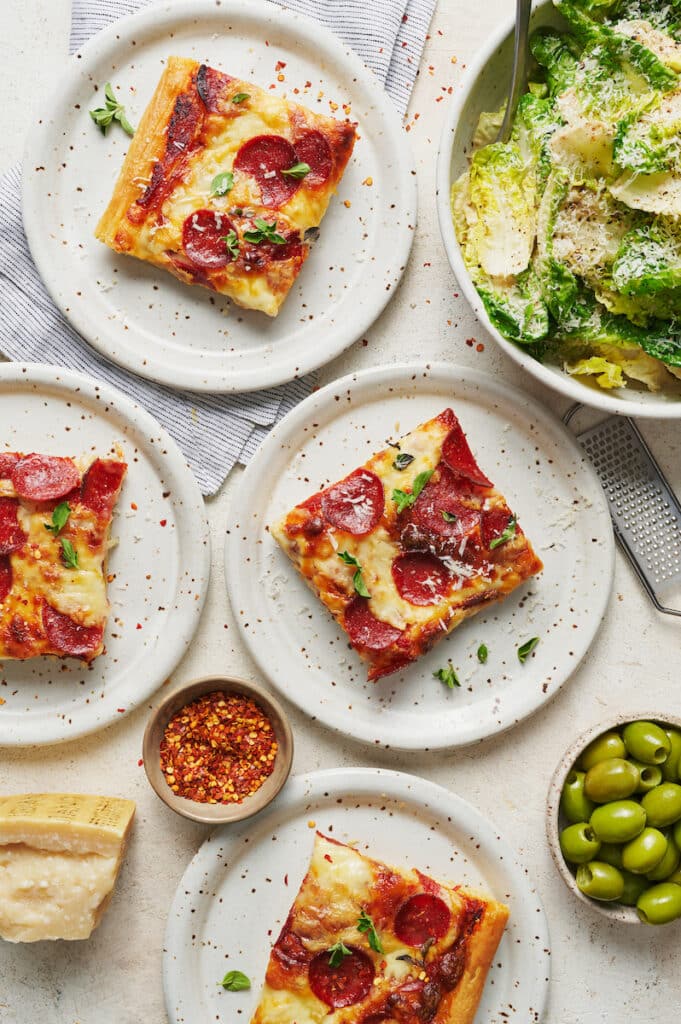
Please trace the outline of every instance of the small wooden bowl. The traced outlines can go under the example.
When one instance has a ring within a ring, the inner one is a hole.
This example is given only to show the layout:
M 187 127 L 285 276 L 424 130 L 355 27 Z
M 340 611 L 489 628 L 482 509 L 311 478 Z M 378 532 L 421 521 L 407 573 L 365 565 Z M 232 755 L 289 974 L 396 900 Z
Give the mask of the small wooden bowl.
M 170 692 L 152 714 L 147 724 L 143 740 L 144 767 L 149 781 L 159 798 L 174 811 L 184 817 L 198 822 L 215 825 L 241 821 L 261 811 L 276 797 L 290 774 L 294 746 L 292 732 L 284 711 L 280 704 L 262 688 L 245 680 L 233 677 L 207 676 L 188 683 Z M 176 795 L 167 783 L 161 770 L 160 757 L 160 744 L 167 725 L 175 713 L 199 697 L 215 691 L 242 695 L 252 699 L 260 706 L 272 723 L 278 746 L 273 772 L 256 792 L 239 803 L 212 804 L 193 801 Z
M 642 924 L 635 908 L 612 902 L 598 901 L 583 894 L 577 887 L 575 878 L 561 851 L 559 840 L 560 831 L 567 825 L 560 812 L 560 798 L 566 778 L 588 744 L 603 733 L 621 728 L 625 724 L 636 721 L 650 721 L 681 730 L 681 718 L 667 713 L 646 712 L 638 714 L 634 713 L 621 714 L 598 724 L 577 738 L 568 749 L 559 763 L 550 783 L 547 803 L 546 820 L 547 839 L 554 862 L 564 882 L 573 895 L 584 904 L 610 921 L 628 924 Z

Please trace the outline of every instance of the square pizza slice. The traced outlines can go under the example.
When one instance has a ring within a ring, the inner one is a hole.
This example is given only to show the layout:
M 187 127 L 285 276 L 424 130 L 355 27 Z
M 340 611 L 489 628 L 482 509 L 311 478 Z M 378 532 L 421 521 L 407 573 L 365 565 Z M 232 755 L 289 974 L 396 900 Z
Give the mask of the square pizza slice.
M 482 994 L 486 977 L 508 919 L 508 908 L 492 899 L 457 886 L 446 886 L 415 870 L 400 870 L 369 858 L 353 848 L 317 833 L 310 866 L 283 928 L 271 952 L 261 999 L 251 1024 L 380 1024 L 472 1024 Z
M 95 235 L 111 248 L 164 268 L 186 283 L 202 285 L 227 296 L 241 306 L 276 316 L 310 251 L 308 232 L 318 227 L 348 163 L 356 140 L 355 125 L 321 115 L 193 60 L 171 57 L 133 138 L 111 200 L 98 225 Z
M 89 663 L 104 651 L 104 633 L 109 611 L 105 572 L 112 515 L 128 467 L 121 459 L 97 458 L 78 462 L 72 458 L 32 453 L 0 452 L 0 660 L 26 659 L 42 655 L 73 657 Z
M 368 679 L 375 680 L 413 662 L 468 617 L 504 597 L 543 568 L 504 497 L 478 467 L 456 415 L 447 409 L 405 436 L 400 442 L 377 454 L 344 479 L 302 502 L 269 529 L 304 578 L 347 634 L 353 648 L 369 665 Z

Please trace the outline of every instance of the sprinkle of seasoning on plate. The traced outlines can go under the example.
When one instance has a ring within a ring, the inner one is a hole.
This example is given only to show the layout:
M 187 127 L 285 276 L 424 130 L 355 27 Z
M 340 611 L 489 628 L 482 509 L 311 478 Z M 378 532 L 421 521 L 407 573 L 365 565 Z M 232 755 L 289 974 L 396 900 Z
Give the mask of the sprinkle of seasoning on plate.
M 178 711 L 167 724 L 160 747 L 161 768 L 167 783 L 176 795 L 202 803 L 239 803 L 256 792 L 272 773 L 278 749 L 272 723 L 255 701 L 244 696 L 216 691 L 199 698 Z

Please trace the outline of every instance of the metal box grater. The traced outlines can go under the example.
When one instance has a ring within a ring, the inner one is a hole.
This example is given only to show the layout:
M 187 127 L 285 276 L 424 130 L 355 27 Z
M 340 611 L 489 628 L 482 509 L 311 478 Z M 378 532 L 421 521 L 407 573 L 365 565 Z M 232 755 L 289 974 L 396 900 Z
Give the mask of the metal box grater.
M 667 614 L 681 616 L 681 609 L 668 606 L 681 591 L 681 506 L 639 431 L 630 418 L 613 416 L 576 435 L 597 472 L 609 503 L 615 533 L 656 608 Z M 566 423 L 572 418 L 575 408 L 565 418 Z

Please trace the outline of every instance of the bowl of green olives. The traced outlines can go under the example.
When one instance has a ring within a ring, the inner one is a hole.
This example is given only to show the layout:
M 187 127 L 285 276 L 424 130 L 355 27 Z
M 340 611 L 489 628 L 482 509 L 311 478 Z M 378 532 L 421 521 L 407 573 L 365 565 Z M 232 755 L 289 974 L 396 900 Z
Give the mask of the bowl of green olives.
M 580 736 L 567 751 L 551 780 L 547 810 L 547 835 L 553 859 L 565 883 L 577 898 L 608 918 L 625 923 L 666 924 L 681 918 L 681 717 L 653 715 L 621 716 Z

